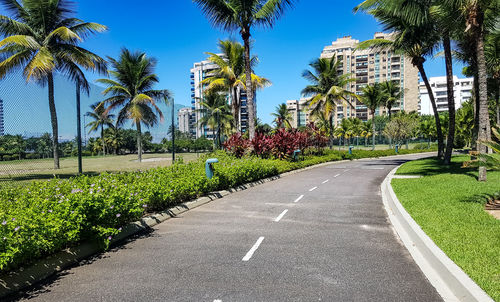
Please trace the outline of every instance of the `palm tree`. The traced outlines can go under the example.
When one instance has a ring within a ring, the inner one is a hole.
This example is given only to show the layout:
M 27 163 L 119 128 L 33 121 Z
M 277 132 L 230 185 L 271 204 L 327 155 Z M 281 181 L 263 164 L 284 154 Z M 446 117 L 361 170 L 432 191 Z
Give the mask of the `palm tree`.
M 239 89 L 246 86 L 245 85 L 241 78 L 244 73 L 244 47 L 238 42 L 228 40 L 226 41 L 219 41 L 219 49 L 222 55 L 206 52 L 209 56 L 208 60 L 217 65 L 217 68 L 208 74 L 208 77 L 201 83 L 205 84 L 205 83 L 209 84 L 206 91 L 218 90 L 223 89 L 227 89 L 230 97 L 230 101 L 232 108 L 232 112 L 235 123 L 235 129 L 239 129 L 238 120 L 239 122 L 240 106 L 241 106 L 239 94 Z M 251 61 L 256 62 L 255 56 Z
M 493 93 L 495 102 L 496 120 L 497 127 L 500 127 L 500 30 L 496 30 L 496 31 L 489 34 L 486 39 L 485 49 L 486 63 L 487 68 L 490 75 L 494 83 L 493 87 L 497 87 Z
M 480 142 L 491 141 L 491 128 L 488 109 L 487 80 L 487 65 L 485 55 L 485 43 L 486 35 L 491 28 L 495 28 L 498 16 L 500 13 L 500 6 L 497 0 L 446 0 L 445 3 L 450 7 L 458 8 L 458 11 L 461 15 L 461 19 L 465 21 L 466 27 L 465 31 L 469 32 L 475 46 L 476 54 L 476 68 L 478 76 L 479 99 L 478 102 L 479 121 L 478 134 L 478 151 L 483 154 L 488 153 L 488 146 Z M 480 165 L 478 181 L 487 181 L 486 167 Z
M 145 53 L 139 52 L 132 52 L 124 48 L 121 52 L 120 56 L 118 60 L 108 57 L 112 67 L 109 73 L 114 79 L 102 79 L 96 80 L 100 83 L 108 86 L 103 92 L 103 95 L 111 95 L 99 105 L 101 106 L 108 105 L 106 112 L 116 109 L 120 109 L 117 116 L 117 126 L 121 125 L 127 120 L 131 120 L 136 127 L 137 131 L 137 138 L 138 160 L 142 162 L 142 133 L 141 126 L 151 127 L 158 123 L 158 120 L 163 121 L 163 114 L 156 102 L 165 101 L 171 96 L 169 90 L 156 90 L 152 89 L 155 84 L 159 82 L 158 76 L 154 72 L 157 60 L 147 57 Z
M 375 125 L 375 121 L 374 123 L 376 109 L 383 105 L 384 97 L 384 93 L 383 89 L 379 83 L 375 83 L 375 84 L 367 86 L 363 88 L 362 93 L 361 101 L 370 111 L 373 121 L 373 132 L 372 136 L 373 144 L 372 150 L 375 150 L 375 134 L 376 130 Z
M 305 97 L 309 97 L 307 104 L 313 115 L 323 110 L 328 117 L 330 124 L 330 128 L 334 128 L 334 116 L 337 106 L 345 101 L 352 105 L 351 100 L 360 98 L 354 93 L 345 89 L 356 79 L 352 79 L 350 74 L 339 74 L 338 70 L 340 62 L 333 58 L 320 58 L 315 60 L 309 65 L 314 71 L 305 70 L 302 76 L 310 82 L 311 84 L 304 88 L 301 93 Z M 330 136 L 330 147 L 332 147 L 333 136 Z
M 116 127 L 108 127 L 104 132 L 104 139 L 108 147 L 112 149 L 115 155 L 118 155 L 119 150 L 123 144 L 124 139 L 123 130 Z
M 424 68 L 425 57 L 432 55 L 441 38 L 435 27 L 435 24 L 431 22 L 422 22 L 415 24 L 407 20 L 409 14 L 403 14 L 409 11 L 415 13 L 412 19 L 422 19 L 421 8 L 427 6 L 428 0 L 421 3 L 409 2 L 413 5 L 408 5 L 409 10 L 403 10 L 401 1 L 397 0 L 366 0 L 355 8 L 355 11 L 362 10 L 366 11 L 372 15 L 384 25 L 384 30 L 396 31 L 392 40 L 378 39 L 369 40 L 361 43 L 358 47 L 360 49 L 372 47 L 377 47 L 389 49 L 397 53 L 401 53 L 409 57 L 413 65 L 418 69 L 427 90 L 432 105 L 435 121 L 437 126 L 438 152 L 438 157 L 443 157 L 444 153 L 444 141 L 439 118 L 439 114 L 433 93 Z M 413 11 L 411 7 L 419 9 Z
M 288 128 L 292 128 L 291 122 L 290 121 L 292 118 L 292 116 L 288 109 L 286 104 L 282 103 L 275 108 L 275 113 L 271 113 L 271 115 L 275 117 L 274 123 L 275 121 L 277 128 L 281 128 L 285 127 Z
M 241 104 L 241 96 L 240 91 L 246 88 L 246 84 L 244 51 L 244 47 L 240 43 L 229 40 L 224 41 L 219 41 L 219 48 L 221 55 L 208 52 L 206 53 L 211 56 L 207 59 L 218 67 L 209 73 L 208 77 L 201 83 L 205 84 L 209 84 L 206 91 L 228 90 L 232 107 L 233 118 L 235 125 L 235 129 L 241 130 L 240 118 Z M 254 89 L 264 87 L 270 85 L 270 81 L 266 78 L 260 77 L 252 73 L 253 85 Z M 252 56 L 251 61 L 252 70 L 257 65 L 258 61 L 257 56 Z
M 393 105 L 394 106 L 400 100 L 403 94 L 401 88 L 397 82 L 389 80 L 390 81 L 385 81 L 381 83 L 380 84 L 382 88 L 385 95 L 385 99 L 384 104 L 388 111 L 389 119 L 391 118 Z
M 253 26 L 272 28 L 276 21 L 284 12 L 288 8 L 293 6 L 293 0 L 193 0 L 200 8 L 214 26 L 222 28 L 225 30 L 232 31 L 239 29 L 239 31 L 244 43 L 246 84 L 247 90 L 247 94 L 249 133 L 250 139 L 253 139 L 255 134 L 255 122 L 254 93 L 253 89 L 247 89 L 252 86 L 252 71 L 251 64 L 250 43 L 251 31 Z
M 214 138 L 214 146 L 215 144 L 219 149 L 222 145 L 221 133 L 225 133 L 229 129 L 230 129 L 233 122 L 233 119 L 230 108 L 226 101 L 226 96 L 217 92 L 212 92 L 205 95 L 204 101 L 200 102 L 202 108 L 198 109 L 202 114 L 202 116 L 198 123 L 202 126 L 207 126 L 216 134 Z
M 27 82 L 33 80 L 42 85 L 48 85 L 48 99 L 51 118 L 53 155 L 54 159 L 54 168 L 59 170 L 58 135 L 58 121 L 56 111 L 54 95 L 54 73 L 59 72 L 68 77 L 76 83 L 80 83 L 84 89 L 88 89 L 88 84 L 81 68 L 95 71 L 104 72 L 106 68 L 105 60 L 93 53 L 77 45 L 89 35 L 106 30 L 105 26 L 96 23 L 86 22 L 73 17 L 72 3 L 67 0 L 57 0 L 35 1 L 21 0 L 20 4 L 17 0 L 0 0 L 0 3 L 12 17 L 0 15 L 0 34 L 5 37 L 0 43 L 0 79 L 4 78 L 8 73 L 16 69 L 23 69 L 23 74 Z
M 372 123 L 373 125 L 373 120 L 369 120 L 367 121 L 362 123 L 361 128 L 361 136 L 365 138 L 365 144 L 363 145 L 367 146 L 367 139 L 373 135 L 373 128 Z
M 349 118 L 350 123 L 349 136 L 352 137 L 356 137 L 356 144 L 358 147 L 359 143 L 359 136 L 361 136 L 362 130 L 362 122 L 359 118 L 351 117 L 353 118 Z
M 345 118 L 343 119 L 342 119 L 338 126 L 335 128 L 334 132 L 335 136 L 339 137 L 339 151 L 341 147 L 341 140 L 340 138 L 344 139 L 344 146 L 347 145 L 347 140 L 345 139 L 349 139 L 350 121 L 349 119 Z
M 335 127 L 330 123 L 330 119 L 329 118 L 325 113 L 324 111 L 319 111 L 312 115 L 312 118 L 319 130 L 326 134 L 329 137 L 333 137 L 335 134 Z
M 432 119 L 428 118 L 428 116 L 422 116 L 420 120 L 418 131 L 418 134 L 428 139 L 428 148 L 430 149 L 432 137 L 434 136 L 435 132 L 435 124 Z
M 112 128 L 114 127 L 113 122 L 114 115 L 109 113 L 103 106 L 99 106 L 100 104 L 99 102 L 89 106 L 92 110 L 84 114 L 94 120 L 90 122 L 85 126 L 90 128 L 88 133 L 97 132 L 100 127 L 101 132 L 102 148 L 104 157 L 106 154 L 106 142 L 104 136 L 104 127 Z

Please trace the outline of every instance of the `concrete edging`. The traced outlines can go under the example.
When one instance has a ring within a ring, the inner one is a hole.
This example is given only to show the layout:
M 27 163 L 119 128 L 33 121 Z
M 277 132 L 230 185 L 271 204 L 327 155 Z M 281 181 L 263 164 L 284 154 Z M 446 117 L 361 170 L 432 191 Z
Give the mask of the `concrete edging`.
M 400 202 L 392 189 L 391 182 L 399 166 L 391 171 L 382 183 L 381 187 L 383 202 L 391 223 L 400 239 L 424 274 L 442 297 L 444 301 L 462 301 L 466 302 L 471 301 L 488 302 L 493 300 L 457 265 L 441 250 L 413 219 L 404 208 Z

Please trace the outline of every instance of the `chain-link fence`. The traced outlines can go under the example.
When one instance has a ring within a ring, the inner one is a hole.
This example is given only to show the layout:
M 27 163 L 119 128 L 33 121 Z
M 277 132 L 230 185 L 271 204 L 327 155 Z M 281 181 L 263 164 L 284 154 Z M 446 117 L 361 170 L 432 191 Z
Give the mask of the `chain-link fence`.
M 17 181 L 58 177 L 68 177 L 76 175 L 78 171 L 76 135 L 77 131 L 76 100 L 76 85 L 61 75 L 54 75 L 55 103 L 57 117 L 60 164 L 60 169 L 54 169 L 51 117 L 49 109 L 48 88 L 32 82 L 27 83 L 20 73 L 9 75 L 0 82 L 0 184 L 10 183 Z M 116 129 L 106 126 L 102 134 L 100 127 L 89 133 L 90 127 L 85 127 L 96 120 L 85 113 L 93 111 L 90 106 L 104 99 L 102 87 L 91 84 L 90 94 L 81 93 L 81 113 L 84 173 L 99 173 L 103 171 L 132 170 L 170 164 L 170 156 L 162 156 L 144 155 L 145 162 L 137 163 L 136 147 L 137 132 L 127 122 L 124 129 Z M 151 129 L 145 129 L 143 135 L 144 145 L 147 152 L 165 152 L 160 143 L 169 136 L 168 129 L 171 124 L 171 108 L 163 104 L 161 108 L 165 116 L 165 121 Z M 175 109 L 175 115 L 182 106 L 178 105 Z M 104 143 L 100 136 L 104 137 Z M 111 156 L 120 154 L 123 156 Z

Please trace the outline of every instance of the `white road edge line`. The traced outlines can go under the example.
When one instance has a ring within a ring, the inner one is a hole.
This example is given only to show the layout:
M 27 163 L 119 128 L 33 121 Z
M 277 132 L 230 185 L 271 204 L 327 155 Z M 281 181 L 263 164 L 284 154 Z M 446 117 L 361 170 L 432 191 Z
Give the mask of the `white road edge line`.
M 298 197 L 294 202 L 295 203 L 296 203 L 301 200 L 304 196 L 305 195 L 302 195 Z
M 222 302 L 222 300 L 215 300 L 212 302 Z
M 342 174 L 338 174 L 333 177 L 336 178 Z
M 244 257 L 243 257 L 242 261 L 249 261 L 252 257 L 254 253 L 259 247 L 262 242 L 263 242 L 264 238 L 265 237 L 260 237 L 257 241 Z
M 322 184 L 325 184 L 329 182 L 329 179 L 328 179 L 324 181 L 323 180 Z
M 288 209 L 285 210 L 273 221 L 278 222 L 284 217 L 284 216 L 288 211 Z
M 309 192 L 311 192 L 317 189 L 319 187 L 314 187 L 310 189 Z

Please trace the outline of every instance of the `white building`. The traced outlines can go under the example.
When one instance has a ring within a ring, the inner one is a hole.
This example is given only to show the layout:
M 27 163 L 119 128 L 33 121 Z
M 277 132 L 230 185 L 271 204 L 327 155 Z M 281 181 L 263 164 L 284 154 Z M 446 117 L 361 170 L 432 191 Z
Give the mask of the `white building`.
M 192 137 L 196 137 L 197 126 L 196 123 L 196 118 L 194 110 L 190 107 L 187 107 L 180 109 L 178 113 L 178 119 L 179 131 L 185 133 L 189 134 Z
M 208 85 L 202 83 L 206 78 L 210 77 L 210 72 L 214 71 L 217 67 L 217 65 L 207 60 L 193 64 L 195 66 L 190 70 L 191 92 L 191 102 L 192 116 L 194 117 L 195 139 L 204 136 L 209 139 L 213 139 L 215 135 L 208 127 L 203 127 L 199 126 L 198 122 L 202 116 L 203 113 L 197 110 L 202 109 L 199 102 L 203 100 L 203 94 L 207 86 Z M 246 132 L 248 125 L 248 117 L 246 97 L 246 91 L 242 89 L 239 89 L 241 103 L 240 120 L 240 127 L 242 132 Z M 254 93 L 254 107 L 256 112 L 256 93 Z M 228 97 L 228 102 L 230 101 Z
M 448 111 L 447 88 L 446 76 L 440 77 L 432 77 L 428 79 L 431 86 L 435 99 L 438 111 L 439 112 L 443 112 Z M 467 101 L 472 97 L 473 83 L 473 78 L 466 78 L 460 79 L 456 76 L 453 77 L 454 83 L 454 88 L 455 108 L 459 109 L 463 103 Z M 424 81 L 419 84 L 420 97 L 419 108 L 419 113 L 422 115 L 432 115 L 433 111 L 429 96 Z
M 193 122 L 195 129 L 195 138 L 199 138 L 203 136 L 213 140 L 214 133 L 207 128 L 209 127 L 201 127 L 198 122 L 202 116 L 202 112 L 198 111 L 203 107 L 199 104 L 203 99 L 203 95 L 206 85 L 201 83 L 206 77 L 207 79 L 207 74 L 217 68 L 218 66 L 207 60 L 201 62 L 195 63 L 193 69 L 192 67 L 190 75 L 191 85 L 191 104 L 192 116 L 194 117 Z

